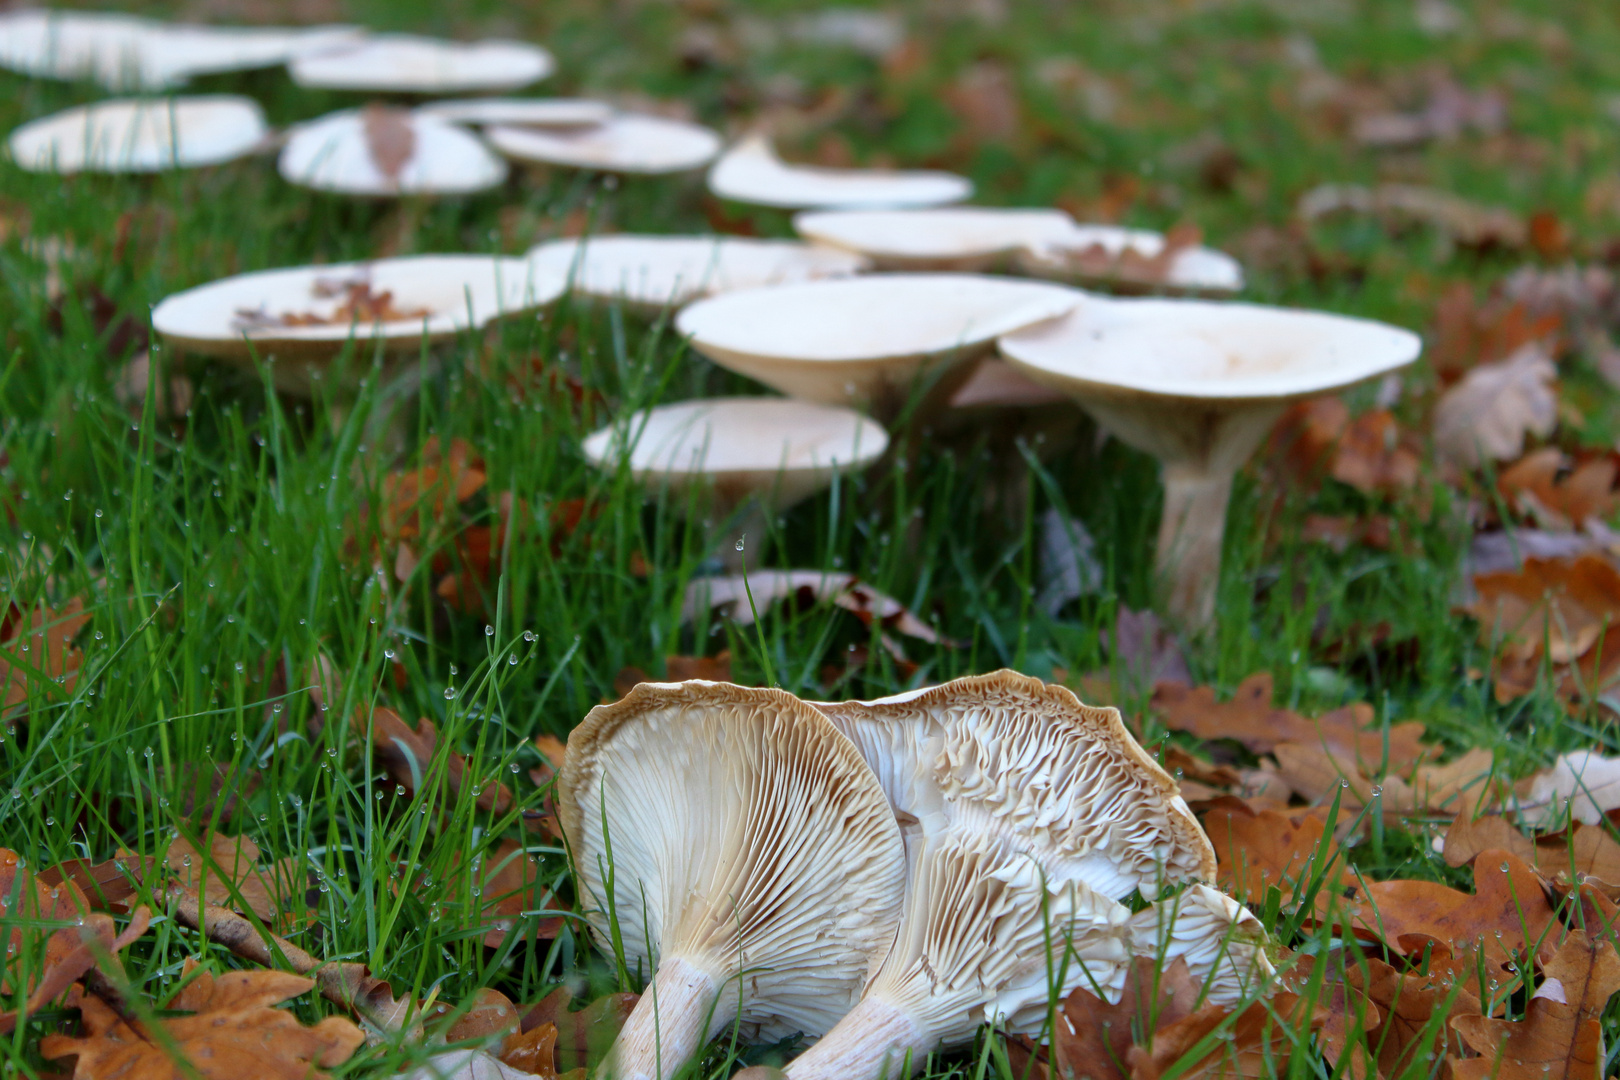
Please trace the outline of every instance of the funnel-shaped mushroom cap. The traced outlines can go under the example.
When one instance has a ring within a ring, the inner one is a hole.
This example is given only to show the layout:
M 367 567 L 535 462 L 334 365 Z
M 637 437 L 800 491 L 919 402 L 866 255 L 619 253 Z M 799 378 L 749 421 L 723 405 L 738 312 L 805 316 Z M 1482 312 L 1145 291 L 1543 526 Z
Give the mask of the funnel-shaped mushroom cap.
M 162 24 L 133 16 L 102 12 L 74 12 L 25 9 L 0 14 L 0 66 L 26 75 L 62 79 L 90 78 L 111 89 L 159 89 L 167 85 L 147 64 L 148 40 L 162 29 Z
M 677 496 L 691 483 L 712 483 L 725 511 L 755 496 L 772 511 L 784 509 L 828 486 L 837 473 L 862 469 L 878 459 L 888 447 L 888 436 L 881 426 L 852 410 L 783 398 L 737 397 L 697 400 L 662 406 L 635 414 L 623 423 L 599 430 L 584 441 L 583 452 L 596 465 L 610 469 L 624 459 L 628 442 L 628 465 L 639 482 L 668 486 Z
M 109 100 L 60 112 L 17 128 L 8 139 L 8 153 L 17 164 L 31 171 L 69 173 L 82 172 L 145 173 L 218 164 L 244 156 L 255 149 L 268 132 L 262 111 L 252 99 L 226 95 L 188 97 Z
M 1133 954 L 1155 958 L 1161 966 L 1178 957 L 1186 960 L 1191 974 L 1204 989 L 1208 1003 L 1230 1007 L 1255 994 L 1275 976 L 1275 970 L 1265 952 L 1266 935 L 1260 921 L 1236 900 L 1206 885 L 1194 884 L 1177 896 L 1154 904 L 1130 917 L 1130 931 Z
M 1168 239 L 1162 233 L 1105 225 L 1071 223 L 1067 231 L 1034 239 L 1018 256 L 1023 271 L 1038 276 L 1083 282 L 1112 280 L 1114 275 L 1094 269 L 1088 255 L 1098 252 L 1115 260 L 1129 252 L 1144 260 L 1156 259 L 1163 252 Z M 1172 252 L 1159 280 L 1135 284 L 1153 284 L 1169 290 L 1208 293 L 1238 292 L 1244 285 L 1243 267 L 1231 255 L 1203 246 L 1191 246 Z
M 695 681 L 678 684 L 640 684 L 616 704 L 596 707 L 572 734 L 557 789 L 560 814 L 587 917 L 600 941 L 612 940 L 614 925 L 632 971 L 656 965 L 657 973 L 620 1035 L 610 1067 L 615 1080 L 671 1075 L 706 1039 L 740 1021 L 743 1039 L 771 1041 L 798 1032 L 818 1036 L 849 1010 L 896 935 L 906 860 L 898 827 L 880 788 L 855 749 L 815 708 L 781 691 Z
M 702 237 L 611 235 L 546 242 L 528 254 L 543 269 L 570 277 L 574 292 L 602 300 L 618 300 L 638 309 L 655 312 L 705 296 L 743 288 L 850 275 L 865 269 L 861 256 L 789 241 L 706 236 Z
M 1153 894 L 1161 883 L 1213 874 L 1214 853 L 1171 780 L 1131 738 L 1115 710 L 1087 708 L 1066 690 L 1006 670 L 872 702 L 817 704 L 854 743 L 872 768 L 901 821 L 908 851 L 907 899 L 896 944 L 850 1015 L 787 1070 L 797 1080 L 871 1080 L 901 1076 L 908 1052 L 914 1067 L 935 1045 L 966 1042 L 981 1022 L 999 1022 L 1014 1031 L 1037 1030 L 1046 1017 L 1051 993 L 1086 985 L 1112 994 L 1123 985 L 1132 943 L 1128 910 L 1114 899 L 1138 888 Z
M 544 78 L 554 70 L 554 60 L 546 50 L 530 43 L 502 40 L 466 43 L 402 34 L 375 35 L 318 52 L 296 56 L 287 66 L 294 82 L 303 87 L 391 93 L 440 94 L 515 90 Z
M 794 218 L 795 229 L 808 239 L 870 256 L 880 268 L 903 270 L 978 270 L 1011 253 L 1067 234 L 1076 227 L 1069 215 L 1059 210 L 964 207 L 928 209 L 820 211 L 801 213 Z
M 253 272 L 216 281 L 167 297 L 152 312 L 153 327 L 167 342 L 208 356 L 243 361 L 253 356 L 323 360 L 337 354 L 351 337 L 390 350 L 418 350 L 424 341 L 446 341 L 465 329 L 480 327 L 495 318 L 534 309 L 561 296 L 563 279 L 544 276 L 524 260 L 468 255 L 424 255 L 358 263 L 313 266 Z
M 415 194 L 463 194 L 486 190 L 504 181 L 508 171 L 506 163 L 470 132 L 457 125 L 435 117 L 384 106 L 372 106 L 338 112 L 298 126 L 291 131 L 278 161 L 279 172 L 290 182 L 315 189 L 353 195 L 382 197 Z
M 486 136 L 501 153 L 516 161 L 620 173 L 651 174 L 672 173 L 698 168 L 708 163 L 718 152 L 722 143 L 717 133 L 700 125 L 651 115 L 619 114 L 595 126 L 571 130 L 550 130 L 500 125 L 489 128 Z
M 608 103 L 587 99 L 565 98 L 470 98 L 431 102 L 418 107 L 418 113 L 457 123 L 479 126 L 506 125 L 521 127 L 564 128 L 588 127 L 606 122 L 614 111 Z
M 708 175 L 709 188 L 716 196 L 750 204 L 790 209 L 934 206 L 958 202 L 972 195 L 972 183 L 965 178 L 945 172 L 868 169 L 841 169 L 791 165 L 780 161 L 765 136 L 752 136 L 737 144 L 717 161 Z
M 322 51 L 359 39 L 364 31 L 352 26 L 322 26 L 302 28 L 248 26 L 230 27 L 187 24 L 160 26 L 148 39 L 144 58 L 150 85 L 171 85 L 200 75 L 274 67 L 304 54 Z
M 1168 299 L 1094 300 L 1079 306 L 1064 319 L 1008 334 L 998 342 L 1002 354 L 1034 379 L 1070 393 L 1090 409 L 1122 439 L 1167 461 L 1207 455 L 1208 430 L 1176 419 L 1206 411 L 1236 413 L 1262 407 L 1270 417 L 1272 407 L 1299 398 L 1338 390 L 1410 364 L 1421 350 L 1420 338 L 1408 331 L 1373 321 L 1317 312 L 1243 304 Z M 1234 449 L 1229 467 L 1234 469 L 1249 455 L 1269 422 Z
M 983 353 L 998 335 L 1067 313 L 1085 295 L 1066 288 L 1007 278 L 946 274 L 882 275 L 737 291 L 696 303 L 681 312 L 675 323 L 699 351 L 721 365 L 796 397 L 829 403 L 871 404 L 905 395 L 917 383 L 952 364 Z

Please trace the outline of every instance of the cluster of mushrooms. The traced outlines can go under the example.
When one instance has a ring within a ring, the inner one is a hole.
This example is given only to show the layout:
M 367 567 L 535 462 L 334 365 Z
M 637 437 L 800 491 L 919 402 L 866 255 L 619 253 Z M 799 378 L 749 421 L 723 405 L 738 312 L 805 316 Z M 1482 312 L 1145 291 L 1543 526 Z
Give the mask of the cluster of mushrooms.
M 802 1033 L 813 1045 L 785 1068 L 792 1080 L 894 1080 L 920 1065 L 932 1051 L 968 1043 L 984 1022 L 1014 1033 L 1040 1033 L 1053 995 L 1082 987 L 1117 1001 L 1133 958 L 1184 959 L 1209 1003 L 1231 1005 L 1262 989 L 1273 973 L 1258 920 L 1234 900 L 1202 883 L 1215 873 L 1214 851 L 1172 780 L 1132 738 L 1115 709 L 1087 707 L 1063 687 L 1004 670 L 870 702 L 808 703 L 784 691 L 701 681 L 641 684 L 616 703 L 596 707 L 572 733 L 556 790 L 582 907 L 601 946 L 651 979 L 610 1053 L 606 1074 L 616 1080 L 663 1080 L 723 1031 L 767 1043 Z M 1121 901 L 1134 892 L 1153 902 L 1134 913 Z

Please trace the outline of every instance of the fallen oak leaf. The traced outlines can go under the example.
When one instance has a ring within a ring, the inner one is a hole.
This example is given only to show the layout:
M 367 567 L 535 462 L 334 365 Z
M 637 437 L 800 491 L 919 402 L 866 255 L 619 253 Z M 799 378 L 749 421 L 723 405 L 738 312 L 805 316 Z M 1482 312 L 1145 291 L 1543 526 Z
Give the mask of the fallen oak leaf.
M 1132 962 L 1118 1003 L 1110 1004 L 1084 988 L 1077 988 L 1063 1001 L 1062 1021 L 1055 1029 L 1052 1048 L 1058 1076 L 1086 1075 L 1095 1080 L 1128 1080 L 1131 1071 L 1128 1062 L 1131 1046 L 1148 1041 L 1156 1031 L 1173 1025 L 1193 1014 L 1199 1000 L 1199 989 L 1183 957 L 1178 957 L 1161 971 L 1153 957 L 1138 957 Z
M 1596 825 L 1604 821 L 1606 813 L 1620 807 L 1620 757 L 1607 757 L 1592 751 L 1582 750 L 1561 755 L 1551 767 L 1537 772 L 1520 783 L 1510 806 L 1530 825 L 1543 825 L 1567 817 L 1588 825 Z
M 694 578 L 688 585 L 683 599 L 682 622 L 694 621 L 701 613 L 718 609 L 740 625 L 751 625 L 755 609 L 763 609 L 776 602 L 794 597 L 832 603 L 848 611 L 869 626 L 873 624 L 933 644 L 953 647 L 957 645 L 909 611 L 901 602 L 859 581 L 853 574 L 807 570 L 759 570 L 746 575 L 733 575 Z
M 1620 504 L 1620 492 L 1616 492 L 1615 485 L 1620 466 L 1611 452 L 1576 461 L 1555 447 L 1541 447 L 1501 470 L 1497 478 L 1497 488 L 1514 509 L 1534 518 L 1542 528 L 1565 531 L 1579 528 L 1591 519 L 1607 519 Z
M 555 1051 L 558 1034 L 558 1028 L 553 1023 L 545 1023 L 526 1031 L 515 1032 L 504 1039 L 498 1056 L 503 1063 L 517 1069 L 552 1080 L 556 1080 Z
M 166 1017 L 155 1020 L 185 1062 L 175 1061 L 160 1042 L 144 1037 L 92 995 L 80 999 L 85 1036 L 47 1035 L 40 1044 L 40 1054 L 49 1059 L 76 1056 L 75 1077 L 128 1075 L 159 1080 L 201 1077 L 205 1080 L 237 1080 L 242 1076 L 312 1080 L 327 1076 L 318 1069 L 341 1065 L 365 1039 L 355 1024 L 341 1017 L 329 1017 L 310 1027 L 302 1026 L 292 1013 L 271 1006 L 312 989 L 314 980 L 282 971 L 233 971 L 218 977 L 199 971 L 169 1004 L 171 1008 L 194 1013 L 185 1017 Z
M 484 930 L 483 943 L 490 948 L 499 948 L 526 917 L 535 912 L 544 911 L 554 895 L 540 886 L 542 864 L 517 841 L 502 838 L 495 849 L 479 863 L 482 881 L 472 901 L 477 911 L 474 925 Z M 554 939 L 564 923 L 563 912 L 559 911 L 555 917 L 540 919 L 530 933 L 538 939 Z M 460 896 L 469 885 L 468 876 L 457 867 L 451 871 L 445 885 L 452 896 Z
M 45 966 L 27 1000 L 19 1010 L 0 1012 L 0 1035 L 13 1031 L 16 1023 L 57 998 L 75 982 L 100 964 L 117 965 L 117 954 L 146 932 L 151 923 L 151 910 L 143 906 L 135 909 L 125 930 L 118 932 L 112 918 L 99 912 L 86 915 L 78 926 L 56 931 L 48 942 Z
M 1230 1080 L 1237 1077 L 1258 1079 L 1281 1074 L 1293 1050 L 1307 1046 L 1312 1033 L 1320 1029 L 1326 1021 L 1325 1010 L 1299 996 L 1282 991 L 1270 999 L 1256 1002 L 1237 1013 L 1220 1006 L 1206 1007 L 1152 1034 L 1150 1047 L 1133 1046 L 1128 1054 L 1132 1080 L 1159 1080 L 1167 1071 L 1187 1080 Z
M 1216 800 L 1204 815 L 1203 825 L 1217 856 L 1217 885 L 1240 900 L 1264 904 L 1269 887 L 1276 886 L 1286 902 L 1304 898 L 1303 892 L 1317 881 L 1328 894 L 1338 893 L 1347 871 L 1342 853 L 1327 832 L 1323 811 L 1283 811 L 1253 807 L 1240 799 L 1227 797 Z
M 28 701 L 30 695 L 37 687 L 55 699 L 71 692 L 84 658 L 73 642 L 91 619 L 81 599 L 75 598 L 58 610 L 42 605 L 22 618 L 7 618 L 0 644 L 0 687 L 5 697 L 0 709 L 7 711 Z
M 211 832 L 206 838 L 206 849 L 200 849 L 182 834 L 172 836 L 165 855 L 165 863 L 183 888 L 200 893 L 208 902 L 239 909 L 245 907 L 267 923 L 275 923 L 301 906 L 307 878 L 302 859 L 295 856 L 279 860 L 265 867 L 259 867 L 260 850 L 247 836 L 234 837 Z
M 421 791 L 431 772 L 439 741 L 437 729 L 431 720 L 422 717 L 417 729 L 412 729 L 392 710 L 379 706 L 371 713 L 371 741 L 390 776 L 413 795 Z M 513 794 L 498 780 L 491 777 L 472 783 L 478 792 L 474 803 L 478 809 L 499 815 L 507 813 L 513 805 Z M 449 749 L 445 755 L 444 777 L 451 797 L 459 796 L 468 784 L 469 759 Z
M 70 883 L 84 894 L 91 908 L 98 910 L 122 910 L 127 906 L 124 902 L 138 893 L 143 883 L 157 879 L 157 860 L 132 854 L 121 850 L 115 858 L 101 863 L 92 863 L 87 860 L 70 860 L 45 869 L 38 874 L 38 881 L 49 886 L 58 886 Z
M 1365 1045 L 1376 1050 L 1379 1073 L 1384 1077 L 1406 1076 L 1414 1063 L 1433 1061 L 1454 1039 L 1448 1024 L 1453 1017 L 1479 1014 L 1478 996 L 1468 993 L 1461 982 L 1448 977 L 1443 971 L 1451 958 L 1443 949 L 1428 958 L 1427 968 L 1411 973 L 1402 972 L 1372 956 L 1359 956 L 1354 964 L 1346 963 L 1345 979 L 1382 1013 L 1379 1024 L 1365 1033 Z
M 1548 436 L 1558 423 L 1558 401 L 1555 390 L 1556 366 L 1545 347 L 1532 342 L 1502 361 L 1476 366 L 1440 396 L 1433 413 L 1433 438 L 1438 456 L 1463 468 L 1476 468 L 1487 460 L 1510 461 L 1521 456 L 1527 436 Z
M 1461 815 L 1451 826 L 1444 839 L 1443 856 L 1448 865 L 1459 866 L 1473 862 L 1483 852 L 1492 848 L 1506 850 L 1533 866 L 1544 878 L 1565 888 L 1586 885 L 1599 889 L 1613 899 L 1620 898 L 1620 844 L 1610 832 L 1607 823 L 1596 825 L 1575 824 L 1566 834 L 1535 838 L 1525 835 L 1503 816 L 1491 815 L 1471 820 Z
M 570 1011 L 571 992 L 565 987 L 559 987 L 534 1004 L 525 1008 L 520 1030 L 526 1034 L 548 1024 L 556 1027 L 558 1034 L 554 1045 L 556 1066 L 559 1070 L 592 1069 L 603 1060 L 639 998 L 637 994 L 621 993 L 608 994 L 593 1001 L 577 1012 Z

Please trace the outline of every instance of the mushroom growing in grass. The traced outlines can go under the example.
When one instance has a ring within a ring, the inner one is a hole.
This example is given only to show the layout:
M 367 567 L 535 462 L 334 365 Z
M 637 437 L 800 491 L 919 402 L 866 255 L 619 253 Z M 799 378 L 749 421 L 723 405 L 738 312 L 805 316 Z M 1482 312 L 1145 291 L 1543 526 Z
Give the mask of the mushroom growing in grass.
M 1168 235 L 1154 231 L 1093 224 L 1072 224 L 1066 232 L 1045 236 L 1021 248 L 1016 259 L 1019 269 L 1033 276 L 1122 291 L 1221 294 L 1239 292 L 1245 283 L 1241 265 L 1229 255 L 1200 244 L 1198 230 L 1173 230 Z
M 1067 288 L 1009 278 L 953 274 L 867 276 L 736 291 L 695 303 L 679 313 L 675 324 L 700 352 L 722 366 L 755 379 L 786 394 L 808 400 L 865 407 L 884 420 L 895 418 L 912 393 L 925 388 L 930 398 L 946 399 L 972 368 L 967 362 L 991 351 L 996 336 L 1066 314 L 1085 294 Z
M 578 98 L 466 98 L 425 103 L 417 108 L 418 113 L 461 124 L 476 126 L 508 125 L 517 127 L 558 128 L 569 129 L 591 127 L 606 122 L 613 114 L 612 106 L 605 102 Z
M 128 90 L 161 89 L 167 84 L 155 80 L 146 63 L 147 42 L 163 25 L 151 20 L 115 12 L 54 11 L 26 8 L 0 13 L 0 66 L 30 76 L 60 79 L 92 79 L 105 87 Z
M 193 24 L 159 24 L 147 39 L 143 55 L 149 85 L 170 85 L 184 82 L 196 76 L 253 70 L 281 65 L 298 56 L 323 51 L 360 38 L 364 32 L 359 27 L 340 25 L 301 27 L 249 26 L 216 26 Z
M 280 172 L 287 181 L 313 189 L 358 196 L 455 195 L 484 191 L 501 183 L 508 174 L 507 164 L 471 132 L 442 118 L 374 103 L 362 109 L 340 111 L 292 128 L 277 164 Z
M 556 64 L 547 50 L 530 43 L 507 40 L 490 40 L 468 43 L 404 34 L 379 34 L 294 57 L 287 66 L 294 83 L 309 88 L 409 94 L 491 93 L 515 90 L 547 77 Z
M 1168 613 L 1191 630 L 1205 627 L 1213 620 L 1226 513 L 1233 479 L 1289 402 L 1342 389 L 1410 364 L 1421 350 L 1421 340 L 1411 332 L 1372 321 L 1316 312 L 1251 305 L 1165 299 L 1113 300 L 1093 299 L 1060 320 L 1011 333 L 999 340 L 1000 353 L 1034 379 L 1070 394 L 1116 437 L 1162 462 L 1165 506 L 1158 536 L 1156 568 Z
M 1266 939 L 1260 920 L 1238 901 L 1206 885 L 1194 883 L 1178 895 L 1153 904 L 1131 916 L 1129 930 L 1133 955 L 1153 958 L 1162 966 L 1180 957 L 1201 987 L 1202 1001 L 1230 1008 L 1256 995 L 1276 973 L 1264 949 Z
M 939 171 L 829 168 L 785 164 L 775 153 L 767 137 L 755 135 L 741 141 L 716 161 L 708 176 L 708 186 L 715 196 L 748 204 L 789 209 L 906 207 L 911 206 L 934 206 L 958 202 L 972 195 L 972 183 L 964 177 Z
M 852 275 L 867 267 L 861 256 L 792 241 L 710 236 L 645 236 L 617 235 L 551 241 L 533 248 L 527 256 L 548 273 L 566 276 L 576 294 L 607 301 L 616 301 L 651 315 L 705 296 L 748 287 Z
M 529 311 L 554 301 L 562 294 L 564 279 L 543 274 L 521 259 L 468 255 L 422 255 L 374 261 L 258 271 L 219 280 L 166 297 L 152 312 L 153 329 L 169 344 L 206 356 L 247 364 L 255 357 L 277 361 L 271 368 L 278 389 L 303 393 L 352 338 L 365 356 L 369 346 L 392 352 L 416 353 L 425 344 L 450 340 L 463 331 L 481 327 L 498 317 Z
M 674 119 L 640 114 L 616 114 L 598 125 L 565 130 L 496 124 L 485 132 L 492 145 L 508 158 L 522 163 L 560 166 L 614 173 L 641 174 L 665 174 L 700 168 L 714 158 L 722 145 L 719 135 L 707 127 Z
M 760 537 L 766 520 L 829 486 L 837 474 L 862 470 L 883 456 L 889 441 L 883 427 L 852 410 L 790 399 L 761 397 L 733 397 L 689 401 L 638 412 L 621 423 L 597 431 L 583 442 L 584 455 L 595 465 L 608 470 L 626 464 L 635 480 L 651 488 L 665 488 L 679 501 L 695 484 L 713 490 L 710 512 L 720 521 L 744 511 L 733 532 Z M 735 546 L 721 545 L 721 560 L 736 564 Z
M 229 94 L 185 97 L 114 99 L 69 109 L 15 128 L 8 140 L 8 155 L 20 166 L 31 171 L 69 173 L 88 171 L 116 173 L 147 173 L 220 164 L 248 155 L 261 145 L 268 132 L 263 113 L 254 100 Z
M 1151 897 L 1167 884 L 1214 876 L 1215 853 L 1174 783 L 1127 732 L 1116 709 L 1087 708 L 1067 690 L 1007 670 L 869 702 L 818 705 L 870 765 L 902 825 L 908 866 L 905 907 L 894 946 L 866 987 L 860 1004 L 786 1070 L 794 1080 L 896 1080 L 934 1049 L 969 1042 L 981 1023 L 999 1023 L 1012 1032 L 1037 1032 L 1046 1019 L 1051 997 L 1084 985 L 1116 996 L 1123 985 L 1133 943 L 1131 915 L 1117 899 L 1138 890 Z
M 1010 262 L 1016 252 L 1070 233 L 1076 227 L 1072 217 L 1060 210 L 960 206 L 924 209 L 807 211 L 794 216 L 795 231 L 809 240 L 868 256 L 880 270 L 919 271 L 984 271 Z
M 615 1042 L 605 1073 L 617 1080 L 654 1080 L 672 1076 L 705 1041 L 735 1025 L 747 1042 L 824 1033 L 855 1004 L 868 977 L 893 942 L 900 915 L 905 856 L 898 826 L 878 782 L 849 741 L 815 708 L 782 691 L 694 681 L 676 684 L 642 683 L 613 705 L 599 706 L 573 731 L 557 785 L 559 810 L 586 916 L 598 941 L 622 955 L 631 972 L 653 969 L 652 979 Z

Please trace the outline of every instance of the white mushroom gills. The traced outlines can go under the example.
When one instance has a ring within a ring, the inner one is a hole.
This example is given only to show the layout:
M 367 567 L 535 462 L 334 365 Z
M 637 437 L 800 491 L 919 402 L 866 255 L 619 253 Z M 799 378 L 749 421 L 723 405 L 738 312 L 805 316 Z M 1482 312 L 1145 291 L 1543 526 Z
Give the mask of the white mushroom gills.
M 815 708 L 781 691 L 695 681 L 681 684 L 640 684 L 618 703 L 594 709 L 572 735 L 558 786 L 560 814 L 591 928 L 600 941 L 611 942 L 614 918 L 630 967 L 656 965 L 656 974 L 615 1043 L 607 1068 L 615 1080 L 651 1080 L 672 1076 L 705 1041 L 736 1024 L 744 1040 L 772 1041 L 800 1031 L 819 1036 L 853 1007 L 865 982 L 892 943 L 900 915 L 905 856 L 897 824 L 880 787 L 853 747 Z
M 1265 932 L 1259 920 L 1237 900 L 1203 884 L 1194 884 L 1176 896 L 1147 907 L 1129 918 L 1129 933 L 1134 955 L 1152 957 L 1161 967 L 1178 958 L 1186 961 L 1190 974 L 1201 985 L 1207 1003 L 1231 1008 L 1255 996 L 1276 974 L 1265 950 Z
M 848 1017 L 787 1068 L 793 1080 L 873 1080 L 899 1077 L 937 1047 L 965 1043 L 982 1022 L 999 1022 L 1014 1031 L 1038 1030 L 1048 1008 L 1050 966 L 1074 949 L 1060 991 L 1083 985 L 1116 992 L 1123 986 L 1133 943 L 1130 913 L 1117 899 L 1136 889 L 1153 895 L 1163 884 L 1213 876 L 1214 852 L 1170 779 L 1130 737 L 1116 710 L 1084 707 L 1069 691 L 1006 670 L 873 702 L 817 704 L 858 747 L 893 804 L 908 845 L 907 899 L 896 944 Z
M 1202 630 L 1214 620 L 1226 513 L 1233 477 L 1291 401 L 1342 389 L 1410 364 L 1421 351 L 1421 340 L 1409 331 L 1364 319 L 1255 305 L 1168 299 L 1112 300 L 1092 296 L 1062 319 L 1005 335 L 997 343 L 1003 356 L 1035 380 L 1068 393 L 1117 438 L 1161 461 L 1165 505 L 1158 538 L 1156 566 L 1166 612 L 1189 630 Z

